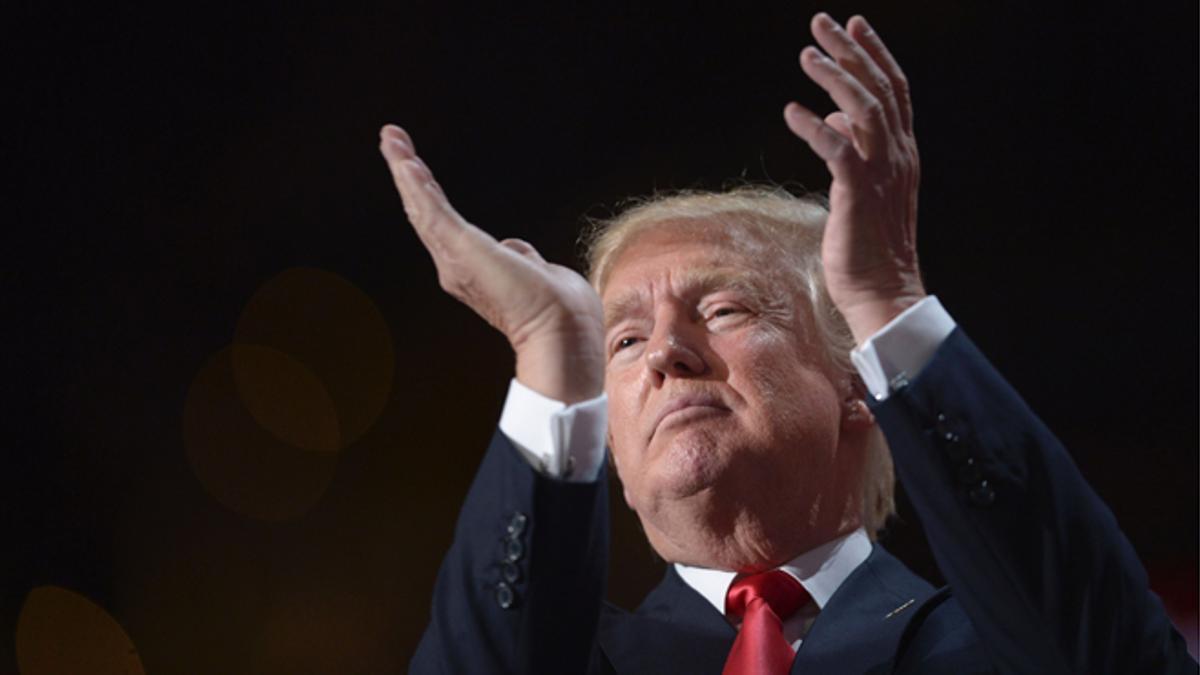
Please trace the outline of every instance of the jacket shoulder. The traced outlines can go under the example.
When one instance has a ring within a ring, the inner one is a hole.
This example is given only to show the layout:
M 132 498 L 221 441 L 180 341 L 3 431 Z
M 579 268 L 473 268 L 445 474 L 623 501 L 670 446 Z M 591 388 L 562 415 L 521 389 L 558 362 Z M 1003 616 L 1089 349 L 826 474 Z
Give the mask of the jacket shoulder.
M 943 587 L 924 603 L 909 623 L 897 653 L 894 673 L 990 673 L 997 672 L 968 616 L 948 587 Z

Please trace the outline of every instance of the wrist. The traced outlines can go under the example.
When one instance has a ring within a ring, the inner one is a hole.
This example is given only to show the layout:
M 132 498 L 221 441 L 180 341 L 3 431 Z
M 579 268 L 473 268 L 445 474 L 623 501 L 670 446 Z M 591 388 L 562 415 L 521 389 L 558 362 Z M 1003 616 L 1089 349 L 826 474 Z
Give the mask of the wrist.
M 856 345 L 862 345 L 903 312 L 919 302 L 927 296 L 923 289 L 917 289 L 906 293 L 860 299 L 856 301 L 840 303 L 838 307 L 853 335 Z
M 589 330 L 581 334 L 570 332 L 566 334 L 558 333 L 529 339 L 514 347 L 516 359 L 516 379 L 523 385 L 544 396 L 570 405 L 597 397 L 603 392 L 604 364 L 600 334 L 591 335 Z

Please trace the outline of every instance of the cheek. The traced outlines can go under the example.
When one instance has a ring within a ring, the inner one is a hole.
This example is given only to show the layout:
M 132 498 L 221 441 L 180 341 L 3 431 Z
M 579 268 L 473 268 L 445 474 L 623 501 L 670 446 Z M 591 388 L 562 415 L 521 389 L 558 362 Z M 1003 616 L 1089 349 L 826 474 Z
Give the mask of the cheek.
M 777 330 L 757 331 L 733 347 L 730 364 L 733 377 L 739 373 L 744 381 L 742 386 L 747 389 L 747 396 L 753 396 L 766 404 L 783 403 L 785 399 L 792 399 L 804 389 L 800 385 L 806 371 L 798 357 L 794 357 L 794 346 Z
M 630 429 L 634 426 L 635 414 L 634 406 L 630 396 L 624 394 L 628 391 L 628 387 L 614 386 L 611 380 L 606 386 L 609 436 L 611 445 L 619 445 L 623 450 L 627 445 L 627 439 L 630 435 Z
M 840 422 L 840 404 L 835 389 L 824 374 L 797 358 L 778 359 L 781 353 L 795 353 L 780 343 L 785 341 L 767 336 L 757 340 L 755 346 L 762 350 L 748 360 L 749 366 L 746 370 L 748 395 L 758 399 L 759 423 L 764 432 L 774 437 L 812 449 L 827 447 L 832 451 L 837 441 L 837 432 Z
M 642 450 L 639 446 L 639 438 L 637 420 L 638 405 L 636 396 L 631 393 L 633 389 L 630 385 L 610 376 L 606 385 L 606 393 L 608 400 L 608 444 L 621 481 L 626 485 L 635 480 Z

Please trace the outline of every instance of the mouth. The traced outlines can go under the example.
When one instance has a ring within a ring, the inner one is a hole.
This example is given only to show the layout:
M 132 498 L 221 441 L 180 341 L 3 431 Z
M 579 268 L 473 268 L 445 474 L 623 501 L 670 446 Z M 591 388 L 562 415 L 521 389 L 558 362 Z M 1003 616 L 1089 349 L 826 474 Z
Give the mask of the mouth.
M 658 432 L 667 428 L 685 424 L 711 416 L 726 413 L 731 410 L 719 399 L 712 396 L 684 396 L 672 400 L 660 409 L 655 417 L 651 432 L 651 440 Z

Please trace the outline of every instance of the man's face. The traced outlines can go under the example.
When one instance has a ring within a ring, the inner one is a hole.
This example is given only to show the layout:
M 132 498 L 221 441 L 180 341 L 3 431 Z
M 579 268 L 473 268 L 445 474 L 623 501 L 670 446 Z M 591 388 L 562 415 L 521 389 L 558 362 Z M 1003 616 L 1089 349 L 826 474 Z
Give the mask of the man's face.
M 636 510 L 655 549 L 668 560 L 714 567 L 747 568 L 782 562 L 857 524 L 862 450 L 858 425 L 846 425 L 849 380 L 833 379 L 811 323 L 811 311 L 782 267 L 781 256 L 755 235 L 731 230 L 717 223 L 661 225 L 638 235 L 615 260 L 602 293 L 605 312 L 610 445 L 629 505 Z

